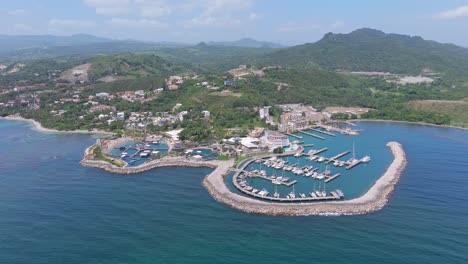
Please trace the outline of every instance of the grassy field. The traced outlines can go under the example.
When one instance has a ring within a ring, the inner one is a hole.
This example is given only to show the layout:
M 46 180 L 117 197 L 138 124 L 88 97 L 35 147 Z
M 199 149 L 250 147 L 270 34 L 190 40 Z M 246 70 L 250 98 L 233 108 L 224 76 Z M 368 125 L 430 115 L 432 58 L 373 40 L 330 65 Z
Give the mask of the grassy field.
M 466 99 L 454 101 L 444 100 L 421 100 L 409 102 L 407 105 L 407 107 L 418 110 L 425 111 L 429 111 L 439 113 L 447 114 L 451 118 L 450 125 L 455 126 L 464 127 L 468 127 L 468 98 L 464 98 Z

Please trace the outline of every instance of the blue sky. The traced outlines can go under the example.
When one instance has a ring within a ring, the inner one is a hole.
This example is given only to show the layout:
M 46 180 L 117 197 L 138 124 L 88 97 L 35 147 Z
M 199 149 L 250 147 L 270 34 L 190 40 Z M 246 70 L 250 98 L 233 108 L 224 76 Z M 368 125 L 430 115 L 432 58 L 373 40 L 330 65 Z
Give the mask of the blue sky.
M 110 38 L 147 40 L 152 41 L 171 41 L 195 43 L 200 41 L 219 40 L 233 40 L 246 37 L 289 44 L 295 44 L 318 41 L 326 32 L 346 33 L 358 28 L 367 27 L 378 29 L 388 32 L 422 36 L 423 38 L 444 42 L 450 42 L 468 47 L 468 1 L 454 0 L 399 0 L 387 1 L 365 0 L 342 1 L 334 0 L 320 1 L 308 0 L 127 0 L 16 0 L 3 2 L 0 6 L 0 34 L 42 34 L 69 35 L 79 33 L 87 33 Z

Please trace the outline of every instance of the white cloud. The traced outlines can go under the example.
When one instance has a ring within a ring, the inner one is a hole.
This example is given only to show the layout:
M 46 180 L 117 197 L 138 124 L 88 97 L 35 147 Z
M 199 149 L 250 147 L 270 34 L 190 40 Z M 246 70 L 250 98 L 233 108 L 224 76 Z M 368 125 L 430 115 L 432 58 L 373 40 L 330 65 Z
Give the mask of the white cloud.
M 185 27 L 189 28 L 198 27 L 212 27 L 235 26 L 241 25 L 244 20 L 250 20 L 257 19 L 258 15 L 254 13 L 246 14 L 239 12 L 250 8 L 253 4 L 253 0 L 208 0 L 194 1 L 192 0 L 186 3 L 185 8 L 193 13 L 200 13 L 185 23 Z
M 293 22 L 289 22 L 277 28 L 277 32 L 283 33 L 287 33 L 306 32 L 319 32 L 321 28 L 321 27 L 315 24 L 307 23 L 305 22 L 301 23 Z
M 24 32 L 28 32 L 32 30 L 32 27 L 28 25 L 19 23 L 20 24 L 14 24 L 13 27 L 14 31 L 17 32 L 19 31 Z
M 91 7 L 95 9 L 96 13 L 100 15 L 116 15 L 125 14 L 129 12 L 130 8 L 129 3 L 130 5 L 130 0 L 83 0 L 86 5 Z
M 165 29 L 169 27 L 167 24 L 160 22 L 156 20 L 146 19 L 140 19 L 132 20 L 134 19 L 116 18 L 112 18 L 109 22 L 110 24 L 118 26 L 133 27 L 139 27 L 148 28 L 148 27 L 161 29 Z
M 61 19 L 51 19 L 48 24 L 51 26 L 55 27 L 59 27 L 64 28 L 62 27 L 69 28 L 87 28 L 92 27 L 96 25 L 97 24 L 92 21 L 84 20 Z
M 344 27 L 345 25 L 346 24 L 342 21 L 338 20 L 334 22 L 330 25 L 331 29 L 339 29 Z
M 250 19 L 248 20 L 258 20 L 261 16 L 258 14 L 253 12 L 251 13 L 250 13 L 248 18 Z
M 448 10 L 435 15 L 434 18 L 441 19 L 453 19 L 468 16 L 468 5 L 467 5 L 456 8 Z
M 14 9 L 16 10 L 12 10 L 8 12 L 8 15 L 13 16 L 25 16 L 30 14 L 31 13 L 27 10 L 23 9 Z
M 157 17 L 164 16 L 168 15 L 172 13 L 172 8 L 165 1 L 159 0 L 135 0 L 135 4 L 137 5 L 140 10 L 140 15 L 144 17 Z

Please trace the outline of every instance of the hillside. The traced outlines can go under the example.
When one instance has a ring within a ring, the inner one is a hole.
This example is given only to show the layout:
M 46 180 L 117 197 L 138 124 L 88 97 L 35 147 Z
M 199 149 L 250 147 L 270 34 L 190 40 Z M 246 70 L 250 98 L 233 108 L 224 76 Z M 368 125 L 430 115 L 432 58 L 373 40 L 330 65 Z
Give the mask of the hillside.
M 276 49 L 266 48 L 247 48 L 239 47 L 217 46 L 212 46 L 203 42 L 195 46 L 183 48 L 164 48 L 154 51 L 165 60 L 180 64 L 190 64 L 202 70 L 216 72 L 224 72 L 233 68 L 235 68 L 241 64 L 255 64 L 258 58 L 260 58 L 277 50 Z
M 122 54 L 97 57 L 90 60 L 91 66 L 88 72 L 89 80 L 92 81 L 96 81 L 101 78 L 105 77 L 117 80 L 118 79 L 141 78 L 155 75 L 157 76 L 166 77 L 173 74 L 190 71 L 188 67 L 177 65 L 169 62 L 154 54 L 136 53 L 124 53 Z
M 267 64 L 280 64 L 290 66 L 304 66 L 317 67 L 329 70 L 364 71 L 377 71 L 407 74 L 419 74 L 424 71 L 461 75 L 468 73 L 468 49 L 449 44 L 443 44 L 417 37 L 395 34 L 388 34 L 374 29 L 360 29 L 347 34 L 338 34 L 328 33 L 319 41 L 280 50 L 262 58 L 263 62 Z

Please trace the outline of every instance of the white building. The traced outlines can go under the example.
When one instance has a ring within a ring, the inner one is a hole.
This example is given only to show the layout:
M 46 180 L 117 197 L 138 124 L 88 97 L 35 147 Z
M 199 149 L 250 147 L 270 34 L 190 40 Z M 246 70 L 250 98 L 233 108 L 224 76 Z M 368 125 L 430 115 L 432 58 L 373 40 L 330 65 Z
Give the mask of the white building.
M 263 138 L 263 140 L 267 146 L 268 145 L 270 148 L 285 147 L 290 145 L 290 144 L 288 136 L 285 135 L 277 131 L 273 131 L 269 130 L 270 131 L 265 131 L 265 135 Z
M 109 96 L 109 94 L 104 92 L 100 92 L 102 93 L 98 93 L 97 92 L 96 97 L 102 99 L 107 99 Z
M 144 96 L 145 94 L 146 93 L 142 90 L 137 90 L 136 92 L 135 90 L 135 95 L 138 96 Z
M 118 112 L 117 115 L 117 119 L 123 121 L 125 120 L 125 112 Z
M 266 119 L 270 116 L 269 114 L 269 110 L 270 106 L 266 106 L 264 107 L 259 109 L 260 120 L 261 119 Z

